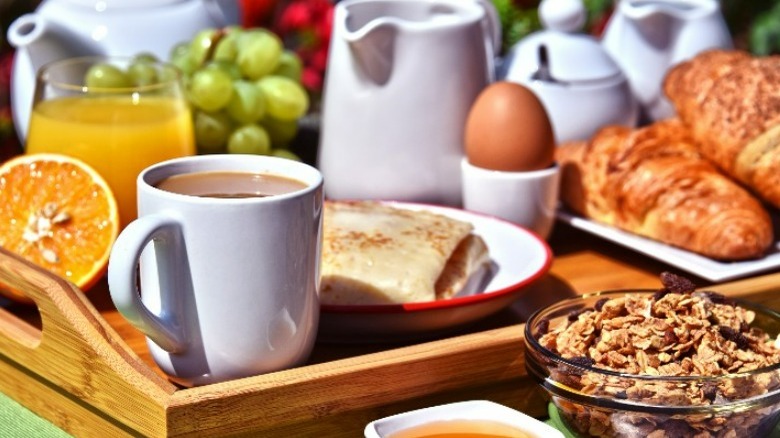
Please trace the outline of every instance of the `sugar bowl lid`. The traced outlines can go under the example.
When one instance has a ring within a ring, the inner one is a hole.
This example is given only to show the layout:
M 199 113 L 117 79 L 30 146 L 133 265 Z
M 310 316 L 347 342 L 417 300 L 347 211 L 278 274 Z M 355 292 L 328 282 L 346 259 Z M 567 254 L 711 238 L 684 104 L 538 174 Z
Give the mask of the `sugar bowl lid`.
M 539 7 L 540 20 L 545 29 L 531 34 L 520 41 L 512 48 L 504 61 L 504 67 L 506 79 L 524 83 L 535 80 L 566 83 L 596 81 L 622 76 L 622 72 L 617 64 L 594 37 L 579 32 L 586 21 L 586 10 L 581 0 L 543 0 Z

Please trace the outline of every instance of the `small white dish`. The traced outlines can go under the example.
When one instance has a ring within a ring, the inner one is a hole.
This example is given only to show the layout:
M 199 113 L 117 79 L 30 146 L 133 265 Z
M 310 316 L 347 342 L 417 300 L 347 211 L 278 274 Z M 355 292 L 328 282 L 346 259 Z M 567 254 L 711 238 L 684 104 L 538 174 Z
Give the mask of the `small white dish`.
M 318 341 L 341 343 L 366 343 L 399 342 L 436 336 L 488 316 L 510 305 L 524 293 L 529 285 L 546 274 L 552 263 L 552 252 L 547 243 L 534 233 L 520 226 L 499 218 L 455 208 L 413 203 L 387 202 L 396 208 L 422 209 L 472 223 L 476 234 L 480 235 L 487 245 L 492 263 L 490 275 L 485 286 L 470 294 L 462 294 L 450 299 L 416 303 L 379 305 L 347 306 L 323 305 L 321 310 Z
M 719 261 L 634 234 L 587 219 L 577 216 L 566 210 L 559 210 L 557 214 L 559 220 L 569 224 L 573 227 L 613 242 L 683 270 L 712 282 L 719 282 L 731 280 L 780 268 L 780 242 L 776 242 L 766 255 L 760 259 L 730 262 Z
M 407 412 L 387 417 L 373 421 L 366 426 L 364 432 L 365 438 L 388 438 L 397 433 L 416 427 L 435 422 L 461 420 L 488 421 L 502 423 L 527 434 L 531 438 L 564 438 L 563 434 L 554 428 L 534 418 L 503 405 L 494 402 L 483 400 L 474 400 L 441 405 Z

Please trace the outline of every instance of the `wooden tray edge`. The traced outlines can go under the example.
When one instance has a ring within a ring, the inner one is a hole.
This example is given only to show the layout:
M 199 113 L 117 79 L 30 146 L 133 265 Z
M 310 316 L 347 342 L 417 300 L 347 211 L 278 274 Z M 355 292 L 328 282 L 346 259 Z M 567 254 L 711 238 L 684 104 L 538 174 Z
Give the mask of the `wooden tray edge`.
M 1 368 L 19 371 L 14 374 L 32 384 L 10 385 L 4 381 L 1 389 L 45 418 L 73 433 L 83 431 L 71 422 L 63 420 L 63 415 L 85 416 L 82 411 L 94 411 L 88 423 L 101 424 L 117 433 L 137 431 L 148 436 L 204 435 L 253 432 L 308 422 L 413 399 L 420 396 L 496 384 L 525 378 L 522 324 L 267 374 L 203 387 L 179 389 L 164 381 L 136 356 L 75 287 L 52 276 L 33 267 L 0 249 L 0 281 L 13 281 L 30 290 L 40 309 L 45 324 L 41 345 L 32 349 L 0 339 L 0 354 L 5 361 Z M 780 303 L 780 272 L 707 288 L 732 297 L 744 298 L 771 307 Z M 44 403 L 31 390 L 48 387 L 63 396 Z M 392 389 L 378 387 L 377 382 L 393 381 Z M 95 378 L 95 365 L 89 360 L 96 360 L 99 378 Z M 73 399 L 82 399 L 84 403 L 74 407 Z M 146 409 L 134 409 L 140 404 Z

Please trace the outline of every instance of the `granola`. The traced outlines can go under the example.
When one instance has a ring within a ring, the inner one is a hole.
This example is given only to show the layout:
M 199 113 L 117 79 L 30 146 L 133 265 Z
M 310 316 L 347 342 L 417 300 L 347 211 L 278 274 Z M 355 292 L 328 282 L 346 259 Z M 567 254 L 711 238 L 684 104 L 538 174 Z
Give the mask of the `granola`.
M 566 359 L 574 366 L 559 366 L 553 369 L 551 378 L 584 394 L 661 406 L 707 406 L 764 394 L 780 387 L 780 372 L 760 373 L 725 379 L 645 379 L 629 378 L 615 373 L 649 376 L 679 377 L 722 376 L 759 369 L 780 362 L 780 342 L 753 325 L 755 312 L 737 305 L 722 295 L 713 292 L 697 291 L 691 281 L 666 272 L 661 278 L 664 287 L 655 294 L 631 294 L 597 301 L 593 308 L 583 308 L 553 321 L 545 320 L 537 327 L 539 344 Z M 555 401 L 564 416 L 579 430 L 592 436 L 627 437 L 704 437 L 755 436 L 763 417 L 778 413 L 775 405 L 744 413 L 702 414 L 698 417 L 668 418 L 637 412 L 621 412 L 576 404 L 559 399 Z M 612 371 L 617 373 L 593 372 L 588 367 Z

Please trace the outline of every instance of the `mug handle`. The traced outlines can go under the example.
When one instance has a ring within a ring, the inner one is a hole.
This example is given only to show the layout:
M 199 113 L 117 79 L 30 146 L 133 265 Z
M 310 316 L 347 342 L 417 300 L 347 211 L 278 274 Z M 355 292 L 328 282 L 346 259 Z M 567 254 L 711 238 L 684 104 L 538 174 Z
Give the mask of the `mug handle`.
M 179 287 L 171 272 L 185 272 L 173 266 L 177 263 L 187 263 L 181 226 L 175 219 L 165 215 L 155 214 L 137 218 L 122 231 L 116 240 L 110 253 L 107 278 L 111 297 L 118 311 L 132 324 L 163 349 L 172 353 L 182 353 L 186 347 L 185 337 L 181 326 L 170 312 L 163 311 L 161 316 L 154 315 L 142 302 L 137 284 L 136 276 L 140 255 L 149 242 L 154 244 L 161 289 Z

